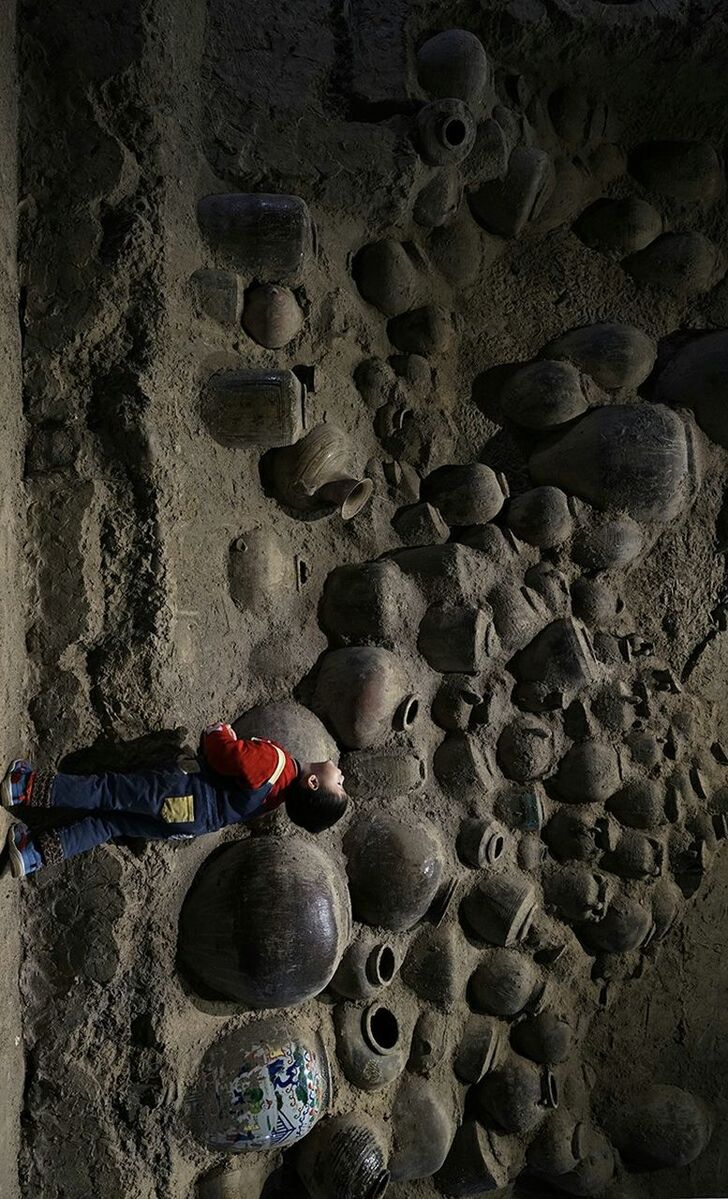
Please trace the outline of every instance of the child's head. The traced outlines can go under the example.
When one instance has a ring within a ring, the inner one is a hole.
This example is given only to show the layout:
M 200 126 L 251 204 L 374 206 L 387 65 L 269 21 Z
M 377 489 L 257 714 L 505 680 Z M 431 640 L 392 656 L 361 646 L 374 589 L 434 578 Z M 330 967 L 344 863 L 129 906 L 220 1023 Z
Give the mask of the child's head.
M 331 760 L 302 764 L 298 782 L 286 799 L 287 814 L 292 821 L 312 833 L 319 833 L 335 824 L 344 814 L 348 805 L 348 798 L 343 788 L 343 774 Z

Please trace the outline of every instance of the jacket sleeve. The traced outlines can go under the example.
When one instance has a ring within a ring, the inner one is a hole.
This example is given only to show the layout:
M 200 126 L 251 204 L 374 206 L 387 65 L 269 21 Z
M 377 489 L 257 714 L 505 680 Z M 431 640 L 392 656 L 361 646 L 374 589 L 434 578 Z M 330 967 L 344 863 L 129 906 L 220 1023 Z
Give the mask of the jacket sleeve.
M 274 776 L 281 766 L 281 753 L 284 759 L 282 768 L 284 772 L 290 756 L 273 742 L 265 740 L 249 739 L 239 739 L 230 725 L 221 722 L 207 727 L 202 734 L 202 747 L 204 756 L 208 764 L 216 773 L 240 779 L 246 785 L 254 789 L 260 787 Z

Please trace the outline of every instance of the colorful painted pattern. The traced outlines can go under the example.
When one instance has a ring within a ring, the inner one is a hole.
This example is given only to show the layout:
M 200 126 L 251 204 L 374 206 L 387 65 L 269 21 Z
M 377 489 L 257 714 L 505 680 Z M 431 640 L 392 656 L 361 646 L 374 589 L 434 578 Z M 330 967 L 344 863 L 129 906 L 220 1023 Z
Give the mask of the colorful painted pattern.
M 305 1136 L 325 1111 L 329 1101 L 329 1078 L 328 1065 L 323 1048 L 315 1049 L 293 1042 L 282 1044 L 260 1044 L 246 1053 L 244 1063 L 230 1086 L 230 1113 L 233 1123 L 217 1140 L 220 1148 L 236 1151 L 283 1147 Z

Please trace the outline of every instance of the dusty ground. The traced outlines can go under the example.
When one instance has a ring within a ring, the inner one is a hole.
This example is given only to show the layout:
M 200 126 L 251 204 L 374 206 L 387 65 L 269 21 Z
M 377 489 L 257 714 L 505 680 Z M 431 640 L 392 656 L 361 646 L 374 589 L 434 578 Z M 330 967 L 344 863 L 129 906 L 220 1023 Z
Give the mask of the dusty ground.
M 373 238 L 414 236 L 436 259 L 432 241 L 411 222 L 411 202 L 426 176 L 410 137 L 416 48 L 426 35 L 455 24 L 476 32 L 495 66 L 498 97 L 519 111 L 571 82 L 606 95 L 620 146 L 661 137 L 708 139 L 724 155 L 728 24 L 720 6 L 704 1 L 494 0 L 486 5 L 357 0 L 356 4 L 154 0 L 18 4 L 17 58 L 10 28 L 0 41 L 3 231 L 0 300 L 3 405 L 0 737 L 6 754 L 20 741 L 46 766 L 65 760 L 72 769 L 129 764 L 118 743 L 182 726 L 191 729 L 273 698 L 310 695 L 309 676 L 328 644 L 317 614 L 324 581 L 334 566 L 369 560 L 401 544 L 389 521 L 400 503 L 383 478 L 384 451 L 352 374 L 363 358 L 390 355 L 385 319 L 359 296 L 350 274 L 353 253 Z M 177 916 L 188 885 L 217 838 L 189 846 L 111 847 L 3 893 L 5 908 L 0 1194 L 62 1199 L 190 1199 L 216 1158 L 192 1143 L 178 1117 L 179 1101 L 205 1046 L 220 1030 L 248 1018 L 230 1006 L 195 999 L 175 968 Z M 425 395 L 407 396 L 422 434 L 421 469 L 479 458 L 505 469 L 514 493 L 527 486 L 524 453 L 476 403 L 488 368 L 532 358 L 554 335 L 597 320 L 629 321 L 652 337 L 728 325 L 725 288 L 681 299 L 634 282 L 617 263 L 585 249 L 565 220 L 504 242 L 482 232 L 474 272 L 467 247 L 453 288 L 433 269 L 427 295 L 455 313 L 456 334 Z M 567 1072 L 574 1095 L 626 1069 L 696 1090 L 717 1113 L 712 1144 L 693 1167 L 616 1181 L 607 1196 L 694 1198 L 727 1194 L 724 992 L 726 852 L 717 854 L 676 929 L 645 960 L 619 968 L 605 1009 L 586 954 L 557 979 L 561 1001 L 579 1025 L 581 1045 Z M 283 510 L 261 484 L 258 451 L 225 448 L 211 438 L 200 417 L 200 386 L 215 367 L 236 362 L 277 368 L 314 363 L 319 377 L 309 423 L 328 418 L 348 433 L 356 466 L 376 481 L 374 502 L 349 525 L 329 513 L 310 520 Z M 710 445 L 701 494 L 620 584 L 635 628 L 686 684 L 689 701 L 708 700 L 691 753 L 728 734 L 725 694 L 728 654 L 713 613 L 725 598 L 724 558 L 716 529 L 725 489 L 727 451 Z M 221 190 L 291 192 L 307 200 L 319 241 L 298 293 L 306 318 L 302 334 L 282 351 L 265 351 L 237 328 L 223 327 L 201 313 L 190 276 L 216 264 L 194 216 L 199 197 Z M 262 526 L 278 536 L 289 569 L 284 584 L 250 611 L 235 606 L 228 581 L 228 548 L 238 535 Z M 726 252 L 726 194 L 708 208 L 661 205 L 666 220 L 704 231 Z M 451 845 L 462 810 L 433 782 L 410 812 L 432 816 Z M 388 1117 L 392 1091 L 364 1097 L 339 1078 L 336 1103 Z M 398 647 L 426 700 L 440 680 L 417 656 L 412 628 Z M 239 1195 L 257 1199 L 276 1160 L 245 1163 Z M 429 763 L 442 733 L 424 718 L 410 743 Z M 392 1188 L 405 1199 L 432 1199 L 435 1186 L 427 1180 Z M 402 983 L 392 993 L 409 1020 L 417 1007 Z M 19 146 L 19 231 L 15 248 L 15 144 Z M 264 1191 L 299 1199 L 286 1177 Z M 333 1044 L 325 1005 L 309 1004 Z M 307 563 L 307 582 L 297 588 L 295 556 Z M 337 856 L 342 842 L 337 830 L 321 840 Z M 629 194 L 633 184 L 621 176 L 610 194 Z M 717 771 L 709 804 L 722 805 Z M 24 380 L 21 412 L 19 381 L 21 331 Z

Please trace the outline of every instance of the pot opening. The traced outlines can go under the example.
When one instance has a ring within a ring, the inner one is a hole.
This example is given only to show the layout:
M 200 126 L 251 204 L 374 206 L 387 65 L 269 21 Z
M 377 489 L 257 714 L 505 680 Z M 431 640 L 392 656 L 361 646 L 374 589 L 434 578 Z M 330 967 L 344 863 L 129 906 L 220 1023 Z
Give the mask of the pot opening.
M 389 1171 L 385 1171 L 378 1178 L 373 1185 L 367 1196 L 367 1199 L 382 1199 L 389 1186 L 390 1179 L 390 1175 Z
M 364 1014 L 364 1031 L 365 1037 L 372 1049 L 379 1054 L 384 1055 L 391 1053 L 396 1049 L 399 1043 L 399 1025 L 396 1017 L 390 1009 L 378 1006 L 372 1006 Z
M 465 141 L 466 133 L 466 128 L 465 123 L 461 120 L 456 118 L 449 121 L 445 127 L 445 139 L 448 145 L 453 146 L 459 146 Z
M 344 520 L 349 520 L 358 514 L 368 502 L 372 495 L 374 488 L 373 482 L 367 478 L 356 483 L 341 505 L 341 515 Z
M 494 865 L 502 856 L 505 849 L 505 838 L 499 834 L 491 838 L 488 847 L 486 856 L 489 863 Z
M 395 730 L 400 731 L 404 731 L 412 726 L 416 720 L 419 712 L 419 701 L 416 696 L 410 695 L 403 700 L 395 715 L 393 723 Z
M 559 1105 L 559 1099 L 558 1084 L 555 1076 L 551 1070 L 547 1068 L 542 1078 L 542 1102 L 545 1107 L 552 1109 L 557 1109 Z
M 391 982 L 395 975 L 396 963 L 394 951 L 389 945 L 381 945 L 374 950 L 367 964 L 367 973 L 371 982 L 378 985 L 385 986 Z

